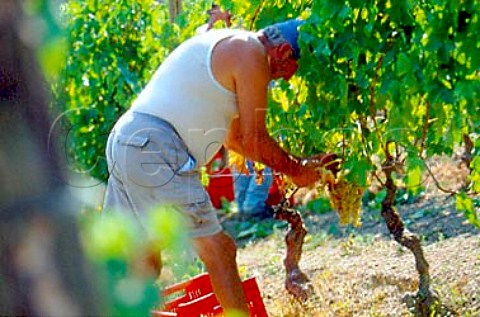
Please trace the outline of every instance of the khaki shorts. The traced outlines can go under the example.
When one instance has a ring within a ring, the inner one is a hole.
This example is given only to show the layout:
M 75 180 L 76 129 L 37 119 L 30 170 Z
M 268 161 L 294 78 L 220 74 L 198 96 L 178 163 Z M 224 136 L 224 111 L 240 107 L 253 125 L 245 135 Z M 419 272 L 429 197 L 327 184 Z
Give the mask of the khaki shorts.
M 179 212 L 183 215 L 189 228 L 189 232 L 192 237 L 201 237 L 216 234 L 222 230 L 208 194 L 201 183 L 199 173 L 195 166 L 195 161 L 189 154 L 186 146 L 173 127 L 167 122 L 161 119 L 150 115 L 129 111 L 119 119 L 109 136 L 106 151 L 107 161 L 110 174 L 106 191 L 104 203 L 104 209 L 122 210 L 133 213 L 143 226 L 148 230 L 146 222 L 147 212 L 154 207 L 163 204 L 174 205 Z

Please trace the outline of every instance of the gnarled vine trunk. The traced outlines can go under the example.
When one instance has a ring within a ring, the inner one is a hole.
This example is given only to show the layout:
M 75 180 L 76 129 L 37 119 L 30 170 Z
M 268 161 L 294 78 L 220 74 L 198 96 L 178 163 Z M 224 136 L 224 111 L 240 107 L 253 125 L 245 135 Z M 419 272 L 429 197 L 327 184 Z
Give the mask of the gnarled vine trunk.
M 304 240 L 307 230 L 304 225 L 301 215 L 297 210 L 288 208 L 281 203 L 277 206 L 274 207 L 274 215 L 275 219 L 287 221 L 289 225 L 289 230 L 286 235 L 285 239 L 286 245 L 286 256 L 284 260 L 284 264 L 286 269 L 286 277 L 285 286 L 288 291 L 297 298 L 304 301 L 308 299 L 309 296 L 313 294 L 313 287 L 309 279 L 305 273 L 300 270 L 299 263 L 301 257 Z
M 419 275 L 419 288 L 417 294 L 407 294 L 403 300 L 415 315 L 425 317 L 437 316 L 437 314 L 440 310 L 440 303 L 437 297 L 431 289 L 429 269 L 429 264 L 425 258 L 420 240 L 417 236 L 406 229 L 402 220 L 399 214 L 394 207 L 394 201 L 396 190 L 396 186 L 394 183 L 391 170 L 385 170 L 387 195 L 382 202 L 381 214 L 386 223 L 388 229 L 398 243 L 407 248 L 413 253 L 415 259 L 416 269 Z

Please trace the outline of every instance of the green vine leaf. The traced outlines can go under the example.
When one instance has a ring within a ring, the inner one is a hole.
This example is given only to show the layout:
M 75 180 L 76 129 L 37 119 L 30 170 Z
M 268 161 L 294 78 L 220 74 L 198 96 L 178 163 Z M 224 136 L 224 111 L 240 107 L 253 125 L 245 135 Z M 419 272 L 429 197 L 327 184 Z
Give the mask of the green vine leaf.
M 480 220 L 475 209 L 473 199 L 467 195 L 463 192 L 456 195 L 456 209 L 463 212 L 467 220 L 473 225 L 479 228 L 480 228 Z

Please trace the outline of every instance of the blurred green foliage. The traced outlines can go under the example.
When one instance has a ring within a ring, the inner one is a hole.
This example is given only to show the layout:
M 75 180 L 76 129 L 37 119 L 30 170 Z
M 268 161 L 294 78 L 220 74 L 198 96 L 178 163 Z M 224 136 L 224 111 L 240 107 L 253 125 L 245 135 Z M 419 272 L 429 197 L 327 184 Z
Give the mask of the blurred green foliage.
M 61 65 L 60 61 L 65 59 L 65 40 L 60 12 L 63 1 L 55 0 L 26 0 L 24 3 L 24 11 L 28 18 L 25 28 L 29 29 L 24 35 L 29 43 L 35 45 L 40 64 L 47 79 L 52 83 L 56 81 L 61 70 Z
M 158 307 L 161 303 L 160 290 L 157 285 L 157 277 L 146 265 L 150 256 L 162 254 L 163 263 L 173 274 L 168 281 L 172 283 L 192 276 L 201 272 L 203 268 L 194 262 L 183 220 L 179 213 L 171 207 L 165 206 L 152 209 L 144 220 L 148 227 L 141 227 L 137 219 L 132 215 L 116 211 L 109 211 L 102 213 L 91 211 L 81 216 L 81 234 L 83 246 L 90 261 L 94 267 L 98 283 L 103 290 L 104 298 L 104 307 L 109 310 L 112 316 L 147 316 L 152 308 Z

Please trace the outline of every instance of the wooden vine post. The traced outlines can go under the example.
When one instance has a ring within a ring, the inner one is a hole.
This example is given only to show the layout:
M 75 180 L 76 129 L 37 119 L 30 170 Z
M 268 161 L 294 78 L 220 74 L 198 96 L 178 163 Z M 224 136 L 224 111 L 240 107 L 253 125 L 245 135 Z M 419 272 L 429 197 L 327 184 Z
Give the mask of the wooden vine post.
M 176 17 L 181 13 L 182 5 L 182 1 L 180 0 L 169 0 L 169 13 L 170 21 L 171 23 L 175 22 Z

